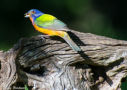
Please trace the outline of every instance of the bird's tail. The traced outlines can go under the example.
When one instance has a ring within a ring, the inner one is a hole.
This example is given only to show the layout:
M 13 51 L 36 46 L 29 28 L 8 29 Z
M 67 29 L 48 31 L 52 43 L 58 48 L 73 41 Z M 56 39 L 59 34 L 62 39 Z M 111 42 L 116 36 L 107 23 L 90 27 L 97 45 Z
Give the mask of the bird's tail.
M 80 47 L 75 44 L 66 32 L 65 33 L 65 34 L 63 38 L 71 47 L 74 51 L 81 51 Z

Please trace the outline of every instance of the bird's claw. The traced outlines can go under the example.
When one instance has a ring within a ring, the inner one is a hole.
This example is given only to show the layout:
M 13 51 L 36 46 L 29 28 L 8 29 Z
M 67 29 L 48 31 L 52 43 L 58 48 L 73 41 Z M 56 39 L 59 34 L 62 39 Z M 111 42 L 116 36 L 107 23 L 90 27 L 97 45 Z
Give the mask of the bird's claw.
M 46 41 L 44 37 L 42 35 L 41 38 L 45 41 Z
M 45 37 L 49 37 L 49 35 L 40 35 L 41 38 L 45 41 L 46 41 Z

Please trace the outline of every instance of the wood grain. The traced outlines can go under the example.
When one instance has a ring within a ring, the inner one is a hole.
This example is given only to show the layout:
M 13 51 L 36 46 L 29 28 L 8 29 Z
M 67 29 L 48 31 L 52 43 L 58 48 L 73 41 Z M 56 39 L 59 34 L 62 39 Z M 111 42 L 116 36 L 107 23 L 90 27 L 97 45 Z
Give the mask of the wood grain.
M 28 85 L 29 89 L 46 90 L 120 90 L 121 80 L 125 79 L 127 75 L 127 41 L 113 39 L 88 33 L 84 33 L 75 31 L 72 30 L 72 31 L 68 33 L 73 40 L 82 50 L 81 52 L 76 52 L 71 49 L 71 48 L 62 38 L 58 37 L 45 37 L 45 41 L 42 37 L 42 35 L 36 36 L 29 38 L 24 38 L 20 39 L 18 43 L 12 48 L 6 52 L 0 51 L 1 70 L 0 71 L 0 90 L 5 90 L 9 88 L 14 89 L 14 85 L 16 87 L 23 87 L 23 85 Z

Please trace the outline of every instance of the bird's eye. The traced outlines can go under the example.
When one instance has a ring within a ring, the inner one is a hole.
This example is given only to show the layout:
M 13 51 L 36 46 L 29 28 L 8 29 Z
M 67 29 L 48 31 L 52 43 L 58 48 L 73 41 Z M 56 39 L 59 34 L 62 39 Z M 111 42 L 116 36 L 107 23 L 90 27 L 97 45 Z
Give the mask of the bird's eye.
M 35 14 L 35 11 L 32 11 L 33 14 Z

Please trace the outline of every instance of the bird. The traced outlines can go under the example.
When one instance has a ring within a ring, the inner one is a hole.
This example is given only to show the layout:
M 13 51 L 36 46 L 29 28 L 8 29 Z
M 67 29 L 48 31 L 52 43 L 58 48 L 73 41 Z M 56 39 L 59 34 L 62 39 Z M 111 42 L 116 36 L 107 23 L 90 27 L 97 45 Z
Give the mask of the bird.
M 67 31 L 71 31 L 69 30 L 71 29 L 67 28 L 67 25 L 55 17 L 49 14 L 46 14 L 36 9 L 32 9 L 30 10 L 26 13 L 25 14 L 24 18 L 25 17 L 29 17 L 32 23 L 32 24 L 36 30 L 42 33 L 46 34 L 50 36 L 58 36 L 64 39 L 70 46 L 73 50 L 77 52 L 81 51 L 80 47 L 75 44 L 77 43 L 74 43 L 74 42 L 70 37 L 67 32 Z

